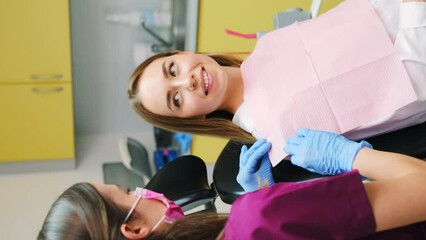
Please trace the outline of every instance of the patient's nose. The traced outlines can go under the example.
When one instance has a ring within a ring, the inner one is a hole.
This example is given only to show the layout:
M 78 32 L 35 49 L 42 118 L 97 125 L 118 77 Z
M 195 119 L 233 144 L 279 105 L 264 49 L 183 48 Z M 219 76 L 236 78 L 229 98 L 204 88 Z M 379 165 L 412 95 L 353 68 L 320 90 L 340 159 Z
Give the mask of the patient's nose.
M 193 74 L 189 74 L 184 76 L 183 76 L 172 81 L 172 85 L 173 85 L 180 88 L 185 89 L 192 91 L 194 91 L 196 88 L 196 79 L 195 79 Z
M 193 75 L 191 74 L 189 78 L 189 86 L 187 86 L 191 89 L 189 90 L 195 90 L 196 88 L 196 82 Z
M 194 78 L 194 75 L 191 73 L 187 75 L 185 80 L 186 88 L 191 91 L 195 90 L 196 88 L 196 82 Z

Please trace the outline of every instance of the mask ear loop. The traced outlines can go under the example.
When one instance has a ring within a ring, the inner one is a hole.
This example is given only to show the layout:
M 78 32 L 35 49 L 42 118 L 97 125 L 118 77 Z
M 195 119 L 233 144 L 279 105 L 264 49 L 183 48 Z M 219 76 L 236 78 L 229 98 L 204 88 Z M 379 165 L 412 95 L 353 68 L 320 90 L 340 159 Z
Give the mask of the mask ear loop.
M 161 224 L 159 223 L 163 223 L 161 222 L 165 219 L 165 215 L 163 215 L 161 219 L 157 222 L 153 228 L 152 227 L 151 233 Z
M 124 221 L 123 220 L 123 224 L 127 222 L 125 221 L 127 221 L 134 210 L 136 206 L 141 198 L 141 196 L 138 196 L 137 200 L 135 202 L 127 215 Z

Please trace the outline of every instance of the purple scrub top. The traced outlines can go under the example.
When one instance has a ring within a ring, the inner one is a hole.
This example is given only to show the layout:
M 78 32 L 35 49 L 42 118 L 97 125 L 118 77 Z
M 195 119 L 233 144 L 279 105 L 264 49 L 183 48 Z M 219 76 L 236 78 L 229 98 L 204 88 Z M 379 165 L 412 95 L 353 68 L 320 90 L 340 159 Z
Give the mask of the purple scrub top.
M 422 223 L 375 234 L 376 225 L 373 213 L 359 174 L 357 170 L 337 176 L 306 182 L 300 182 L 278 183 L 270 187 L 243 195 L 234 202 L 225 229 L 223 239 L 229 240 L 272 239 L 359 239 L 426 239 L 426 224 Z

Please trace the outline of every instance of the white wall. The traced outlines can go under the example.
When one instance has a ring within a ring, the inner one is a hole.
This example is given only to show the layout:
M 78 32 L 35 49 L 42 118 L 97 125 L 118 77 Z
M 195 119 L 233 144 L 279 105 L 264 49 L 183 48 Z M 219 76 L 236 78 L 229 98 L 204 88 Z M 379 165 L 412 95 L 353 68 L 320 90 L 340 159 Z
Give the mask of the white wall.
M 129 10 L 156 9 L 162 7 L 162 1 L 154 0 L 70 0 L 71 12 L 72 59 L 73 69 L 76 136 L 111 133 L 130 133 L 151 131 L 152 127 L 139 118 L 131 109 L 127 101 L 126 91 L 128 79 L 134 68 L 133 53 L 133 44 L 139 42 L 155 42 L 152 38 L 145 33 L 143 29 L 105 21 L 107 15 L 116 12 L 124 12 Z

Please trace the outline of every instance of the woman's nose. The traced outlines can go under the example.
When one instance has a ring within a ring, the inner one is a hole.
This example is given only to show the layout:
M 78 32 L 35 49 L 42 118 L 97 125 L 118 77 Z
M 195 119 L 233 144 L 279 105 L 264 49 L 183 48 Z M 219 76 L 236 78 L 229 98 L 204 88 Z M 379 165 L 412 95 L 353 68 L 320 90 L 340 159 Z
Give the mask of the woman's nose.
M 196 82 L 194 78 L 194 75 L 192 74 L 191 73 L 188 77 L 188 89 L 191 90 L 191 91 L 196 89 Z
M 183 86 L 189 90 L 192 91 L 196 89 L 196 81 L 193 74 L 188 74 L 182 81 Z

